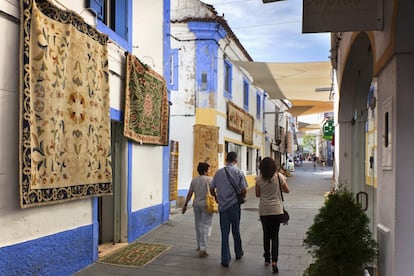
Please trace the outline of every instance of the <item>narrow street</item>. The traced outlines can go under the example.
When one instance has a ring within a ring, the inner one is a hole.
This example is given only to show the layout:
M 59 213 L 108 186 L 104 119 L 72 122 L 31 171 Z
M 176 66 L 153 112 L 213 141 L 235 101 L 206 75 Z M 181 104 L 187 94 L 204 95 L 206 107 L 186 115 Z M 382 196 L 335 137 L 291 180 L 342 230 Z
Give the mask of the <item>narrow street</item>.
M 173 214 L 169 222 L 157 228 L 139 239 L 140 242 L 159 243 L 173 245 L 170 249 L 150 263 L 142 267 L 134 267 L 118 266 L 99 263 L 94 264 L 77 273 L 78 276 L 95 275 L 267 275 L 272 274 L 271 267 L 263 266 L 262 233 L 261 225 L 258 219 L 258 200 L 254 194 L 254 188 L 249 188 L 247 201 L 242 207 L 241 231 L 244 250 L 243 259 L 235 261 L 234 254 L 229 268 L 223 268 L 220 264 L 220 232 L 218 215 L 214 215 L 212 233 L 209 243 L 209 256 L 205 258 L 199 258 L 195 249 L 194 217 L 191 209 L 184 215 L 177 209 L 172 209 Z M 300 276 L 311 261 L 311 257 L 303 245 L 303 240 L 308 227 L 312 224 L 313 218 L 323 203 L 325 192 L 329 191 L 332 184 L 332 167 L 322 167 L 318 165 L 315 169 L 312 162 L 304 162 L 302 166 L 298 167 L 287 180 L 292 193 L 285 195 L 285 205 L 290 214 L 290 223 L 286 226 L 281 226 L 279 253 L 279 275 Z

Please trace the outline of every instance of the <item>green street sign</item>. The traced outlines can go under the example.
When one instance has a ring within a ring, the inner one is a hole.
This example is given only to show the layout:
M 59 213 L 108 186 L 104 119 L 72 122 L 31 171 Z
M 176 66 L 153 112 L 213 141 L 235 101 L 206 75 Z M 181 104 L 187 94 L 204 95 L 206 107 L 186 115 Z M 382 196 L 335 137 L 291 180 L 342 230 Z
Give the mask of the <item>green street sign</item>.
M 334 132 L 334 124 L 333 120 L 327 120 L 323 125 L 323 139 L 328 140 L 332 140 L 332 139 Z

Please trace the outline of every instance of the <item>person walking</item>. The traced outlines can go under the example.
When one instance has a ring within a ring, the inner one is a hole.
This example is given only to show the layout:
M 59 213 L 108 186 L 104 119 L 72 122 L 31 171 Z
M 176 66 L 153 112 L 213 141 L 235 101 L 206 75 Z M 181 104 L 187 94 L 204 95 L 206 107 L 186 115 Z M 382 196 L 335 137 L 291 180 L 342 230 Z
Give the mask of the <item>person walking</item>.
M 283 214 L 283 204 L 281 196 L 282 191 L 286 193 L 290 192 L 289 188 L 286 181 L 286 177 L 282 174 L 278 172 L 276 161 L 269 157 L 265 157 L 261 162 L 259 166 L 260 174 L 256 179 L 255 191 L 256 195 L 259 199 L 259 212 L 260 220 L 262 225 L 263 233 L 264 265 L 269 266 L 271 261 L 273 273 L 278 273 L 278 268 L 277 264 L 278 258 L 279 236 L 280 220 L 280 215 Z
M 236 260 L 241 259 L 244 254 L 242 244 L 240 229 L 241 208 L 238 199 L 237 193 L 241 193 L 245 198 L 247 190 L 247 184 L 244 173 L 235 166 L 237 163 L 237 152 L 229 152 L 226 157 L 226 166 L 220 169 L 216 172 L 210 185 L 210 193 L 217 198 L 219 209 L 221 236 L 221 265 L 224 267 L 228 267 L 231 261 L 231 257 L 229 243 L 229 234 L 231 229 L 234 241 L 234 249 Z
M 210 165 L 205 162 L 199 162 L 197 169 L 199 176 L 195 177 L 191 182 L 189 190 L 186 197 L 185 203 L 182 209 L 183 214 L 186 212 L 188 203 L 191 199 L 194 192 L 193 209 L 195 221 L 195 228 L 197 243 L 197 249 L 199 252 L 199 257 L 203 258 L 208 256 L 208 252 L 207 250 L 208 244 L 208 240 L 211 234 L 212 223 L 212 219 L 213 213 L 206 213 L 206 195 L 208 191 L 210 184 L 212 178 L 208 176 L 208 172 Z

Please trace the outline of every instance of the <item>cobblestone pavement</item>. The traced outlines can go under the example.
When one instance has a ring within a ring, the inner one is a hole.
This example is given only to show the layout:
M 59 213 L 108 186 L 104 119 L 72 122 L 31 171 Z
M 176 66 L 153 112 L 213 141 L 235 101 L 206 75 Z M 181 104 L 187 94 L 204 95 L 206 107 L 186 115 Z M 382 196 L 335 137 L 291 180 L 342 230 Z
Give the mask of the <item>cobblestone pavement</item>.
M 193 213 L 191 207 L 183 216 L 177 209 L 173 210 L 170 220 L 142 237 L 137 241 L 168 244 L 173 245 L 170 249 L 150 263 L 142 267 L 133 267 L 119 266 L 97 263 L 91 265 L 75 274 L 79 276 L 90 275 L 141 275 L 145 276 L 158 275 L 272 275 L 271 267 L 264 267 L 262 243 L 262 230 L 258 215 L 258 200 L 254 194 L 254 188 L 249 188 L 247 202 L 242 207 L 241 231 L 244 254 L 242 259 L 236 261 L 233 251 L 232 260 L 228 268 L 223 268 L 220 264 L 220 232 L 218 215 L 214 215 L 212 233 L 209 242 L 209 257 L 199 259 L 196 247 Z M 279 256 L 278 267 L 280 276 L 300 276 L 312 260 L 303 244 L 303 240 L 308 228 L 313 223 L 313 218 L 323 203 L 325 192 L 329 191 L 333 182 L 332 177 L 332 167 L 324 167 L 318 166 L 314 168 L 312 162 L 304 162 L 302 166 L 297 167 L 288 180 L 288 184 L 291 190 L 290 194 L 285 195 L 285 205 L 290 214 L 290 221 L 288 225 L 281 227 L 280 233 Z

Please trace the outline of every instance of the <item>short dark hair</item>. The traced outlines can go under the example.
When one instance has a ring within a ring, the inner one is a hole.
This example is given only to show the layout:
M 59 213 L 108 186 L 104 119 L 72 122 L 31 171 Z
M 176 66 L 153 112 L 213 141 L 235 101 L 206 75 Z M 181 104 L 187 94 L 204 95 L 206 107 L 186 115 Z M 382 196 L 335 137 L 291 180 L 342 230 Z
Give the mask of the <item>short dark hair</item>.
M 232 151 L 228 153 L 226 157 L 226 159 L 227 163 L 231 163 L 237 160 L 237 153 L 233 151 Z
M 197 170 L 200 175 L 204 175 L 208 170 L 210 165 L 206 162 L 200 162 L 198 165 Z
M 260 173 L 263 179 L 270 180 L 274 175 L 276 173 L 277 165 L 274 159 L 273 159 L 269 157 L 265 157 L 260 163 L 259 167 L 260 171 Z

